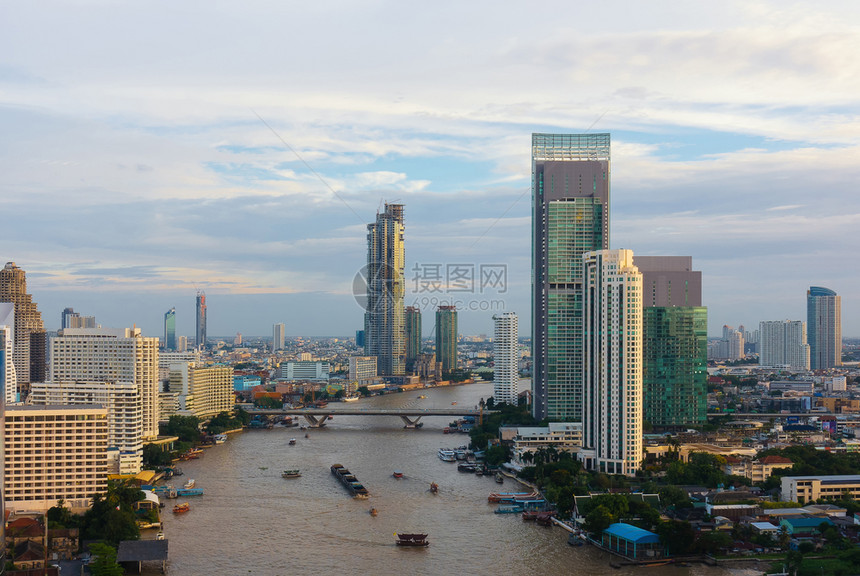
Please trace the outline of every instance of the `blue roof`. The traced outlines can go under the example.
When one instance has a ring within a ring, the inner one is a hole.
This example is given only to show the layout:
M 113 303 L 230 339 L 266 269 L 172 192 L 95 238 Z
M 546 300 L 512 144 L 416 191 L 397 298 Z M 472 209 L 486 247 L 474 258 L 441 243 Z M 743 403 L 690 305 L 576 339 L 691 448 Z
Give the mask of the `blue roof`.
M 814 518 L 786 518 L 781 521 L 793 525 L 791 526 L 797 528 L 804 527 L 812 527 L 816 528 L 823 523 L 833 526 L 833 522 L 828 518 L 812 517 Z
M 623 523 L 613 523 L 604 532 L 623 539 L 639 544 L 659 543 L 659 536 L 656 534 L 629 524 Z

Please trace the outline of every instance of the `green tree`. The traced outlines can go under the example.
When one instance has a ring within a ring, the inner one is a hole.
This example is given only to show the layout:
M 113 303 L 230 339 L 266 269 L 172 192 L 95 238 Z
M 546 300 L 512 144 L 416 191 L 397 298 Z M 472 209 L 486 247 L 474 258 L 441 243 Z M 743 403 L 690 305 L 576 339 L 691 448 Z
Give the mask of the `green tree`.
M 696 541 L 694 546 L 694 550 L 700 553 L 704 553 L 713 554 L 731 546 L 733 541 L 729 533 L 716 531 L 702 533 Z
M 121 566 L 116 562 L 117 554 L 116 548 L 103 543 L 95 543 L 90 545 L 90 550 L 96 560 L 89 565 L 90 573 L 94 576 L 123 576 L 124 572 Z
M 143 463 L 145 467 L 167 466 L 171 464 L 172 460 L 172 454 L 168 451 L 164 451 L 160 445 L 150 444 L 152 443 L 143 445 Z
M 674 555 L 682 555 L 690 553 L 696 538 L 696 532 L 689 522 L 681 521 L 670 521 L 659 523 L 655 531 L 660 537 L 661 542 L 669 554 Z
M 81 539 L 86 540 L 101 540 L 115 547 L 123 540 L 139 540 L 140 534 L 133 508 L 134 503 L 144 498 L 143 492 L 138 488 L 125 482 L 110 480 L 105 494 L 96 494 L 93 498 L 93 505 L 84 515 L 81 521 Z
M 615 522 L 615 518 L 609 509 L 603 505 L 597 505 L 591 509 L 585 517 L 585 521 L 583 526 L 585 530 L 592 534 L 600 534 L 612 524 Z
M 267 396 L 260 396 L 253 401 L 256 407 L 264 409 L 277 409 L 282 408 L 283 404 L 281 400 Z M 309 392 L 305 394 L 306 401 L 311 401 L 312 393 Z
M 179 437 L 180 441 L 194 443 L 198 442 L 200 438 L 199 423 L 199 419 L 194 416 L 188 416 L 172 415 L 169 419 L 164 431 L 167 435 Z

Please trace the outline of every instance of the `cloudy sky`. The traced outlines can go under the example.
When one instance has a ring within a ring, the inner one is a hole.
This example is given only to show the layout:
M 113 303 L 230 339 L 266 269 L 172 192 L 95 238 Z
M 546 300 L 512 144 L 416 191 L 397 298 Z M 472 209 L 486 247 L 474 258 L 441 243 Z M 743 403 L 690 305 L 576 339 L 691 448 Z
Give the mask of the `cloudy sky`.
M 405 203 L 409 302 L 424 306 L 424 334 L 432 329 L 432 304 L 450 298 L 461 306 L 461 333 L 489 333 L 493 309 L 519 312 L 521 335 L 529 333 L 530 253 L 530 136 L 532 132 L 611 132 L 612 141 L 611 246 L 644 255 L 691 255 L 702 274 L 712 336 L 725 324 L 755 326 L 760 320 L 805 319 L 805 291 L 811 284 L 829 287 L 842 295 L 844 335 L 860 336 L 858 265 L 860 216 L 860 4 L 853 2 L 550 2 L 430 2 L 362 1 L 124 2 L 69 0 L 61 2 L 7 2 L 0 5 L 0 258 L 23 267 L 48 329 L 58 329 L 61 310 L 68 305 L 108 326 L 141 326 L 147 335 L 160 335 L 162 313 L 175 305 L 178 333 L 193 335 L 195 290 L 207 291 L 210 335 L 270 335 L 272 322 L 285 322 L 290 335 L 349 335 L 362 325 L 362 311 L 353 298 L 353 280 L 366 260 L 366 227 L 384 201 Z M 475 292 L 435 293 L 416 280 L 453 266 L 476 270 Z M 480 266 L 506 265 L 507 283 L 480 291 Z

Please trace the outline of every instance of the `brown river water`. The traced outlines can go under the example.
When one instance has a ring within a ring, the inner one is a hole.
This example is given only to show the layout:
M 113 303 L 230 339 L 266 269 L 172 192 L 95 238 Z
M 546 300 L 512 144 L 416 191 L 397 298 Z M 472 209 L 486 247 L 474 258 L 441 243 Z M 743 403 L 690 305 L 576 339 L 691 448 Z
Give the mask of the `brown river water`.
M 175 576 L 231 575 L 285 576 L 297 574 L 390 575 L 461 575 L 500 574 L 546 576 L 555 574 L 710 576 L 761 573 L 756 571 L 730 571 L 703 566 L 612 569 L 609 555 L 587 546 L 575 548 L 566 545 L 567 533 L 559 528 L 545 528 L 522 520 L 519 515 L 494 515 L 495 505 L 488 504 L 487 495 L 494 491 L 519 491 L 522 487 L 510 479 L 500 486 L 492 478 L 457 472 L 456 465 L 439 460 L 437 449 L 469 443 L 466 435 L 443 435 L 442 430 L 450 419 L 442 417 L 424 417 L 422 429 L 404 429 L 400 418 L 389 416 L 335 416 L 324 429 L 302 430 L 277 426 L 270 430 L 251 430 L 231 435 L 226 443 L 207 449 L 201 459 L 180 464 L 185 476 L 173 479 L 176 486 L 193 477 L 206 495 L 188 499 L 192 510 L 180 516 L 170 511 L 174 502 L 167 499 L 163 514 L 164 534 L 169 543 L 168 573 Z M 492 384 L 479 384 L 392 394 L 345 404 L 351 408 L 370 406 L 382 408 L 471 406 L 492 395 Z M 369 500 L 354 500 L 329 472 L 333 463 L 345 464 L 370 491 Z M 403 548 L 395 546 L 394 532 L 426 532 L 431 545 L 426 548 Z M 301 478 L 282 479 L 282 470 L 300 468 Z M 440 487 L 436 496 L 427 489 L 434 480 Z M 401 480 L 391 476 L 395 469 L 403 471 Z M 376 518 L 368 514 L 371 506 L 379 510 Z M 296 445 L 289 446 L 289 438 L 296 438 Z M 149 567 L 144 573 L 161 573 Z

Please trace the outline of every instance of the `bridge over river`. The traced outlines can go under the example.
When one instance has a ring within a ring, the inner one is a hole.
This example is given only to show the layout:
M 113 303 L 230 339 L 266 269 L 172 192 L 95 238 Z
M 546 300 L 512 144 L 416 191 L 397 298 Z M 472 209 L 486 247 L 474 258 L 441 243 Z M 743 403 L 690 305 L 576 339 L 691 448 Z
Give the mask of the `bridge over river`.
M 473 408 L 405 408 L 389 409 L 371 408 L 326 407 L 321 408 L 267 409 L 248 409 L 247 412 L 252 415 L 278 416 L 282 415 L 301 416 L 308 422 L 311 427 L 323 427 L 330 416 L 357 416 L 384 415 L 401 417 L 407 428 L 416 428 L 421 426 L 420 419 L 425 416 L 444 416 L 461 418 L 465 416 L 481 417 L 482 410 Z

